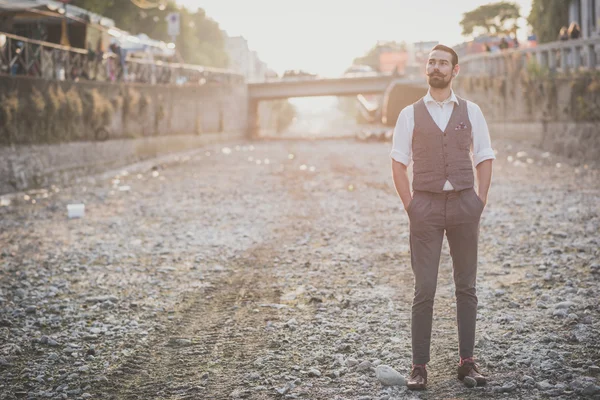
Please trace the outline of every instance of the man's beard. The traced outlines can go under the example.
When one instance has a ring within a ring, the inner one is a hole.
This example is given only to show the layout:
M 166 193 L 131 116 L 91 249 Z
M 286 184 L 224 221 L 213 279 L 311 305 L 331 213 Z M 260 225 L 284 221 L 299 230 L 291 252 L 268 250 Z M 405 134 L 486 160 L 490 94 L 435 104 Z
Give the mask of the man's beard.
M 451 79 L 447 80 L 449 81 L 444 80 L 444 76 L 443 75 L 434 73 L 435 74 L 432 74 L 428 75 L 428 84 L 432 87 L 438 89 L 444 89 L 448 87 L 450 85 Z

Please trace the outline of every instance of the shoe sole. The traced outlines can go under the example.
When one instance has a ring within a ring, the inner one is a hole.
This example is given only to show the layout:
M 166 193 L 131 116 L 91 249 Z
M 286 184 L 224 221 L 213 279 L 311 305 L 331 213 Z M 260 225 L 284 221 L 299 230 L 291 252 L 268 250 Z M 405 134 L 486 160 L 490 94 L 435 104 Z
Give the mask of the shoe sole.
M 426 390 L 426 384 L 418 385 L 407 385 L 407 388 L 410 390 Z

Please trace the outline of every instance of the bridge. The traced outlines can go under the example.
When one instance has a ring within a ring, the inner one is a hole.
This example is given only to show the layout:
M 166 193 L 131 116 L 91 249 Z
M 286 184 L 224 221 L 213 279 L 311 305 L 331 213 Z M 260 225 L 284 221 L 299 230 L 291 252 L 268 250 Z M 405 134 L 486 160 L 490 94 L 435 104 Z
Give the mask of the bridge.
M 281 80 L 248 84 L 248 95 L 250 100 L 271 100 L 298 97 L 331 96 L 355 96 L 359 94 L 380 94 L 384 92 L 392 82 L 396 81 L 408 86 L 423 88 L 427 87 L 423 80 L 407 79 L 399 79 L 389 74 L 375 74 L 373 75 L 358 76 L 335 78 L 313 79 Z
M 248 135 L 255 138 L 259 131 L 258 120 L 258 103 L 263 101 L 301 97 L 336 96 L 352 96 L 372 94 L 382 94 L 384 98 L 383 105 L 390 104 L 389 98 L 393 95 L 394 99 L 394 109 L 401 109 L 417 100 L 425 94 L 428 86 L 424 79 L 395 77 L 389 74 L 366 75 L 336 78 L 280 80 L 248 84 L 249 113 L 248 118 Z M 390 114 L 384 107 L 381 115 L 386 116 Z M 388 117 L 391 123 L 393 118 Z

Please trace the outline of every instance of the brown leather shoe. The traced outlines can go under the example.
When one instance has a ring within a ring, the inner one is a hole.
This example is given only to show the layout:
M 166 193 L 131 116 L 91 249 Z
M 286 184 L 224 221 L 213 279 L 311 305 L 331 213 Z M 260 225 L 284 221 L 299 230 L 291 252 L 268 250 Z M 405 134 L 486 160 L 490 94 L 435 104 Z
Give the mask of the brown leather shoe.
M 482 386 L 486 385 L 487 381 L 487 377 L 486 377 L 480 373 L 478 365 L 476 363 L 468 361 L 463 363 L 464 364 L 458 367 L 458 379 L 462 381 L 468 376 L 472 378 L 477 382 L 477 386 Z
M 413 366 L 411 373 L 407 381 L 407 388 L 411 390 L 422 390 L 426 389 L 427 379 L 427 372 L 424 366 Z

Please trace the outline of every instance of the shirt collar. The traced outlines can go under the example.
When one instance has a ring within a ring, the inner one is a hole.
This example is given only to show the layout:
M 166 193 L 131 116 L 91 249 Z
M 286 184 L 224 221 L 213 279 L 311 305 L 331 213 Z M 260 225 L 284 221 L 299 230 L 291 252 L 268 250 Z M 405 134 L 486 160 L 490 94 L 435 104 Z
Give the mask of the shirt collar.
M 436 103 L 440 105 L 444 105 L 450 102 L 454 102 L 458 105 L 458 100 L 453 90 L 451 90 L 451 93 L 449 97 L 445 100 L 441 102 L 436 101 L 431 95 L 429 89 L 427 93 L 424 97 L 424 102 L 427 103 L 432 102 Z

